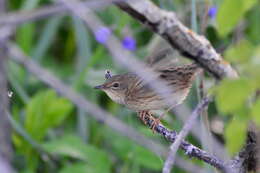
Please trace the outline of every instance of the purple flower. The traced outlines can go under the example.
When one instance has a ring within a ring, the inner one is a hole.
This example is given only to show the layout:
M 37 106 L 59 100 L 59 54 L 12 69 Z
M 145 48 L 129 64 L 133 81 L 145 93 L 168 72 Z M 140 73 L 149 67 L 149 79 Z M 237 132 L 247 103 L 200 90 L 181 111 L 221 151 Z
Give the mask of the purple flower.
M 136 42 L 134 38 L 129 36 L 126 36 L 122 41 L 122 46 L 126 49 L 131 50 L 129 51 L 134 51 L 136 48 Z
M 102 44 L 105 44 L 111 34 L 111 30 L 109 28 L 105 27 L 100 27 L 95 33 L 95 38 L 97 41 L 98 42 Z
M 210 7 L 210 9 L 208 11 L 208 16 L 212 19 L 214 19 L 217 13 L 217 9 L 218 10 L 216 6 L 214 6 Z

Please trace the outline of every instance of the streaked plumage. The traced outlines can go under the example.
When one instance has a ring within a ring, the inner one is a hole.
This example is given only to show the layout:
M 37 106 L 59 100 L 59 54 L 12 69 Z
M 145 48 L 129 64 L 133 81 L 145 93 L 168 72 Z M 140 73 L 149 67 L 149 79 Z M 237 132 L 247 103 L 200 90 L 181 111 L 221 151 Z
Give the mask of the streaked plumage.
M 125 73 L 127 74 L 115 75 L 108 79 L 106 81 L 103 85 L 97 86 L 96 88 L 102 89 L 112 100 L 118 103 L 126 106 L 131 109 L 138 111 L 149 110 L 154 110 L 166 108 L 167 106 L 164 100 L 156 93 L 143 81 L 136 75 L 132 73 Z M 155 70 L 156 73 L 160 79 L 166 81 L 170 88 L 172 89 L 170 93 L 165 93 L 172 98 L 172 106 L 180 104 L 184 100 L 188 94 L 190 88 L 195 75 L 200 69 L 196 64 L 190 64 L 181 66 L 166 68 L 159 68 Z

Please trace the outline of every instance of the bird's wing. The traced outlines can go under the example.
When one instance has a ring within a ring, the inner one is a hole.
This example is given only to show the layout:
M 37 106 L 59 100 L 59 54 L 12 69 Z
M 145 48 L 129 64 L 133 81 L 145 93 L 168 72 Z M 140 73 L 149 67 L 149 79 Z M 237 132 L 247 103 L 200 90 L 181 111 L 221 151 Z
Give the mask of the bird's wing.
M 169 67 L 173 67 L 177 65 L 177 59 L 174 57 L 176 56 L 174 50 L 171 48 L 165 48 L 154 51 L 151 55 L 150 55 L 145 58 L 146 62 L 151 68 L 156 69 L 164 68 L 164 69 Z

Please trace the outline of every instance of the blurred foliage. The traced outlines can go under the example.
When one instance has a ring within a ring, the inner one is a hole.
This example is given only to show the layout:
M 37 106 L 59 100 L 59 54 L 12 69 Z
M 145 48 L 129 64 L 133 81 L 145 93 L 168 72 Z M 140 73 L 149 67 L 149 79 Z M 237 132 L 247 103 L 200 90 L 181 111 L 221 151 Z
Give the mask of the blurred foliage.
M 114 133 L 111 129 L 97 122 L 64 98 L 58 95 L 21 67 L 9 61 L 8 78 L 14 94 L 11 100 L 11 106 L 14 122 L 17 122 L 27 135 L 22 136 L 20 128 L 12 134 L 15 154 L 15 167 L 19 172 L 28 173 L 38 172 L 42 173 L 53 172 L 67 173 L 71 172 L 80 173 L 106 173 L 110 172 L 123 173 L 150 173 L 161 172 L 164 159 L 159 157 L 149 150 L 124 137 Z M 224 58 L 236 68 L 241 78 L 234 80 L 223 80 L 216 87 L 210 76 L 205 79 L 213 88 L 216 100 L 209 108 L 209 117 L 212 121 L 215 116 L 222 115 L 221 119 L 225 125 L 225 130 L 222 135 L 225 139 L 226 146 L 231 154 L 236 154 L 245 142 L 248 123 L 254 121 L 260 128 L 260 25 L 259 21 L 260 13 L 260 2 L 256 0 L 216 0 L 210 1 L 196 1 L 197 6 L 197 15 L 205 15 L 204 6 L 209 5 L 217 9 L 216 16 L 211 15 L 207 22 L 208 23 L 205 34 L 217 50 L 223 50 Z M 97 104 L 111 113 L 115 114 L 118 118 L 136 128 L 136 130 L 165 145 L 165 141 L 152 133 L 140 123 L 133 112 L 112 102 L 104 93 L 94 90 L 92 87 L 103 82 L 105 69 L 111 69 L 112 73 L 119 73 L 125 70 L 114 63 L 109 53 L 95 38 L 81 20 L 74 16 L 53 16 L 42 20 L 21 25 L 17 29 L 14 40 L 25 52 L 41 65 L 49 70 L 92 102 Z M 127 38 L 135 39 L 137 48 L 134 52 L 138 57 L 143 58 L 149 50 L 150 44 L 155 40 L 152 32 L 147 29 L 125 13 L 113 6 L 97 9 L 98 16 L 120 40 Z M 191 21 L 191 14 L 196 8 L 191 10 L 191 1 L 171 0 L 158 0 L 153 1 L 162 8 L 169 10 L 174 10 L 185 24 L 190 27 L 192 22 L 197 22 L 198 28 L 206 21 L 201 21 L 202 17 L 197 16 L 197 21 Z M 10 0 L 8 4 L 11 11 L 15 12 L 19 10 L 30 10 L 52 4 L 51 0 Z M 167 116 L 167 125 L 178 130 L 183 125 L 172 116 Z M 188 98 L 186 104 L 192 109 L 196 103 L 196 99 Z M 191 142 L 197 145 L 201 144 L 195 138 L 191 138 Z M 197 90 L 192 90 L 190 97 L 195 97 Z M 186 171 L 175 168 L 174 172 L 181 173 Z M 201 165 L 197 160 L 191 162 Z
M 43 139 L 46 135 L 47 131 L 52 128 L 61 124 L 72 109 L 72 104 L 67 100 L 63 98 L 58 98 L 54 91 L 50 90 L 50 91 L 37 92 L 36 96 L 32 97 L 30 101 L 26 104 L 25 110 L 26 116 L 24 120 L 24 127 L 26 131 L 34 140 L 38 142 L 43 141 Z M 37 167 L 37 157 L 34 150 L 33 150 L 32 146 L 28 145 L 28 142 L 16 135 L 14 135 L 13 139 L 18 152 L 24 154 L 26 157 L 26 161 L 29 168 L 33 170 Z M 34 159 L 30 158 L 34 157 Z
M 79 137 L 71 135 L 72 136 L 64 136 L 60 139 L 56 139 L 51 141 L 44 144 L 43 145 L 44 149 L 50 153 L 55 154 L 59 156 L 74 158 L 79 160 L 86 163 L 84 164 L 86 165 L 81 164 L 76 166 L 78 171 L 83 173 L 85 169 L 88 172 L 94 173 L 98 173 L 102 172 L 106 173 L 110 172 L 111 166 L 111 161 L 110 161 L 106 152 L 91 145 L 85 144 Z M 71 166 L 67 166 L 60 172 L 65 172 L 69 170 L 75 169 L 75 165 Z
M 231 80 L 223 80 L 220 85 L 216 87 L 216 102 L 219 110 L 224 116 L 229 116 L 230 121 L 226 122 L 225 136 L 227 147 L 231 154 L 234 154 L 238 152 L 244 144 L 247 130 L 247 125 L 253 120 L 260 127 L 259 119 L 260 115 L 259 97 L 260 81 L 260 75 L 259 71 L 260 65 L 259 61 L 260 57 L 259 46 L 260 37 L 256 36 L 256 32 L 260 32 L 255 30 L 259 26 L 259 22 L 254 21 L 256 16 L 260 14 L 259 9 L 260 6 L 259 1 L 251 0 L 253 1 L 242 1 L 224 0 L 220 7 L 220 9 L 217 18 L 218 25 L 217 30 L 221 37 L 232 37 L 236 39 L 224 52 L 224 57 L 235 66 L 239 73 L 241 79 Z M 244 30 L 238 31 L 241 27 Z
M 257 0 L 248 0 L 250 1 L 242 0 L 236 0 L 238 1 L 232 0 L 224 0 L 222 4 L 220 5 L 219 12 L 217 16 L 217 20 L 218 24 L 217 26 L 218 32 L 221 37 L 225 37 L 228 34 L 234 29 L 241 19 L 243 16 L 244 18 L 245 13 L 257 3 Z M 227 17 L 228 15 L 228 19 Z

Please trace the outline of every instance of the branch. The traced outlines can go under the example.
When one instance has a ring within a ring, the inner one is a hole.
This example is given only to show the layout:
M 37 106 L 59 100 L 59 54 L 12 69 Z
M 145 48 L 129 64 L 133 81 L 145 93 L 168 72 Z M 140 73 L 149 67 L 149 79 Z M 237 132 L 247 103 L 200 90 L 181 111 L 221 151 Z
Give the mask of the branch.
M 67 86 L 45 69 L 41 67 L 31 60 L 32 58 L 28 57 L 17 47 L 11 43 L 7 43 L 7 52 L 10 58 L 17 62 L 17 63 L 21 64 L 30 72 L 43 82 L 49 86 L 57 91 L 58 93 L 67 98 L 72 102 L 79 108 L 90 114 L 87 114 L 91 116 L 98 121 L 105 124 L 122 135 L 126 136 L 140 145 L 147 148 L 159 156 L 166 157 L 166 151 L 164 147 L 157 143 L 139 134 L 136 130 L 117 119 L 112 115 L 106 112 L 98 107 L 87 100 L 82 96 L 74 92 L 71 88 Z M 196 172 L 198 173 L 202 171 L 202 169 L 194 165 L 179 158 L 177 164 L 181 168 L 189 172 Z
M 192 113 L 188 120 L 186 122 L 176 139 L 170 147 L 171 152 L 170 150 L 167 160 L 165 162 L 163 170 L 163 173 L 170 173 L 175 160 L 175 157 L 178 149 L 182 142 L 188 134 L 193 125 L 197 118 L 207 106 L 209 103 L 209 99 L 205 97 Z M 188 155 L 191 150 L 192 152 L 192 148 L 185 151 Z
M 225 163 L 221 160 L 218 158 L 210 154 L 187 142 L 188 141 L 181 140 L 180 144 L 180 148 L 190 157 L 194 157 L 207 163 L 224 172 L 225 168 Z M 175 131 L 171 131 L 161 124 L 159 124 L 154 128 L 157 133 L 161 135 L 167 140 L 170 142 L 174 143 L 176 140 L 178 136 L 178 133 Z M 146 115 L 145 120 L 146 124 L 151 128 L 154 120 L 149 117 L 151 116 Z M 204 102 L 198 106 L 198 107 L 194 110 L 199 112 L 208 104 L 208 100 L 204 100 L 206 101 Z
M 227 152 L 225 148 L 222 143 L 219 142 L 216 137 L 212 136 L 212 145 L 213 153 L 219 158 L 225 161 L 225 160 L 229 160 L 229 157 Z M 188 106 L 183 104 L 178 106 L 173 110 L 173 112 L 179 120 L 180 119 L 183 123 L 188 119 L 188 115 L 191 115 L 191 110 L 187 107 Z M 191 132 L 192 135 L 198 139 L 201 139 L 201 129 L 199 125 L 199 121 L 197 120 L 195 120 L 195 125 L 193 125 Z M 206 140 L 208 139 L 204 139 L 202 140 Z
M 31 10 L 22 11 L 14 12 L 3 15 L 0 16 L 0 25 L 14 25 L 14 26 L 23 24 L 27 22 L 30 22 L 45 18 L 51 16 L 59 14 L 60 15 L 64 14 L 70 10 L 64 5 L 62 4 L 54 4 L 56 5 L 51 5 Z M 118 0 L 91 0 L 93 1 L 77 2 L 70 2 L 74 5 L 79 6 L 86 6 L 92 9 L 104 8 L 106 6 L 114 2 L 120 1 Z
M 8 171 L 4 173 L 11 173 L 11 161 L 12 153 L 11 134 L 11 127 L 6 114 L 5 110 L 8 109 L 9 102 L 8 97 L 7 83 L 5 67 L 5 55 L 3 49 L 3 44 L 0 43 L 0 170 L 4 170 Z
M 135 0 L 121 2 L 113 1 L 106 2 L 101 0 L 95 2 L 90 1 L 82 2 L 72 2 L 70 3 L 76 6 L 80 5 L 87 7 L 96 8 L 114 2 L 119 7 L 141 22 L 152 30 L 160 35 L 164 38 L 170 43 L 172 47 L 177 48 L 181 54 L 195 61 L 212 74 L 219 79 L 226 77 L 237 77 L 236 71 L 231 67 L 229 63 L 224 61 L 222 58 L 205 38 L 196 34 L 182 24 L 177 18 L 174 12 L 169 12 L 161 9 L 156 6 L 148 0 L 141 0 L 143 1 Z M 64 5 L 61 4 L 57 5 L 49 6 L 29 11 L 22 11 L 17 13 L 13 13 L 6 15 L 0 16 L 0 25 L 9 24 L 16 25 L 31 21 L 37 20 L 43 18 L 53 15 L 60 14 L 68 11 L 68 7 Z
M 188 28 L 183 25 L 177 18 L 174 12 L 172 12 L 160 9 L 149 0 L 134 0 L 130 1 L 124 1 L 116 2 L 115 4 L 134 18 L 142 23 L 153 31 L 161 36 L 170 43 L 172 47 L 177 49 L 182 55 L 187 57 L 193 60 L 199 64 L 205 69 L 212 74 L 218 79 L 226 77 L 234 78 L 238 76 L 235 70 L 231 66 L 228 62 L 224 61 L 220 55 L 219 55 L 206 38 L 195 33 Z
M 14 173 L 14 172 L 13 168 L 12 168 L 10 163 L 5 159 L 7 158 L 3 158 L 1 155 L 0 157 L 0 167 L 1 173 Z
M 4 41 L 3 43 L 1 39 L 0 42 L 0 168 L 1 172 L 7 173 L 11 173 L 15 170 L 13 170 L 11 165 L 12 155 L 11 132 L 11 127 L 6 114 L 5 110 L 9 108 L 9 104 L 8 93 L 7 85 L 6 64 L 6 59 L 5 48 Z M 4 0 L 0 0 L 0 14 L 4 13 L 5 11 L 6 5 L 6 1 Z

